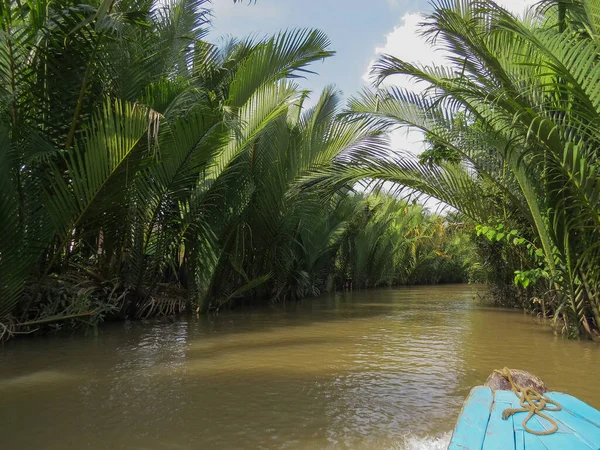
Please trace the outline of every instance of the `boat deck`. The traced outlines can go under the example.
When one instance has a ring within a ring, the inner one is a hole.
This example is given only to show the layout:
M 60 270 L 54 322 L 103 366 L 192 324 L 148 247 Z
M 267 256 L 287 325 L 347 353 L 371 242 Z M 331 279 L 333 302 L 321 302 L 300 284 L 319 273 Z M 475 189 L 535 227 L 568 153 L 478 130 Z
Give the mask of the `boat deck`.
M 553 412 L 544 410 L 543 412 L 556 421 L 559 429 L 554 434 L 541 436 L 529 433 L 524 429 L 522 423 L 528 413 L 520 412 L 513 415 L 506 420 L 502 420 L 502 412 L 508 408 L 520 408 L 519 401 L 515 393 L 511 391 L 493 391 L 489 387 L 479 386 L 473 389 L 464 404 L 448 450 L 579 450 L 600 449 L 600 412 L 575 397 L 559 392 L 547 392 L 546 396 L 560 405 L 563 410 Z M 551 430 L 553 425 L 535 414 L 526 425 L 533 431 Z

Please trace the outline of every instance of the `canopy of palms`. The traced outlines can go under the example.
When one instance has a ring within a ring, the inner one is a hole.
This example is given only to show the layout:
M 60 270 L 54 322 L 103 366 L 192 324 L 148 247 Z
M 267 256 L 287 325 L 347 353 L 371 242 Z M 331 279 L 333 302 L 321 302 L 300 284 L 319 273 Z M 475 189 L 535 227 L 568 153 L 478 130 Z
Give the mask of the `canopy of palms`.
M 542 1 L 521 20 L 490 1 L 445 0 L 434 2 L 434 11 L 425 18 L 422 28 L 424 35 L 448 56 L 445 67 L 425 66 L 384 55 L 374 67 L 374 74 L 380 82 L 393 75 L 409 76 L 427 86 L 421 93 L 382 85 L 378 90 L 367 90 L 351 101 L 349 118 L 389 127 L 411 127 L 424 131 L 431 146 L 419 160 L 409 155 L 384 151 L 355 151 L 311 179 L 326 185 L 338 186 L 366 178 L 389 182 L 415 189 L 449 204 L 479 225 L 480 233 L 502 248 L 503 259 L 511 259 L 519 281 L 528 286 L 534 282 L 545 312 L 564 320 L 565 332 L 572 326 L 587 336 L 594 336 L 600 324 L 600 274 L 598 270 L 600 227 L 600 180 L 598 168 L 600 93 L 598 89 L 600 42 L 600 9 L 596 0 Z
M 110 315 L 137 317 L 219 307 L 242 295 L 277 300 L 317 294 L 348 274 L 338 271 L 342 241 L 350 239 L 349 229 L 365 200 L 345 188 L 336 192 L 298 189 L 298 180 L 326 167 L 346 153 L 383 150 L 382 129 L 366 119 L 341 121 L 339 95 L 333 87 L 325 89 L 315 107 L 303 108 L 307 94 L 293 80 L 310 72 L 309 63 L 331 56 L 328 39 L 320 30 L 291 30 L 263 39 L 231 40 L 218 47 L 203 41 L 209 13 L 207 0 L 178 0 L 155 3 L 145 0 L 52 2 L 37 0 L 24 4 L 10 1 L 3 3 L 0 12 L 0 309 L 1 333 L 29 324 Z M 373 275 L 371 285 L 400 279 L 394 275 Z M 385 244 L 388 251 L 399 246 L 399 234 Z M 388 219 L 378 221 L 379 232 L 387 233 Z M 395 213 L 407 207 L 394 201 Z M 430 220 L 419 210 L 414 212 L 423 221 Z

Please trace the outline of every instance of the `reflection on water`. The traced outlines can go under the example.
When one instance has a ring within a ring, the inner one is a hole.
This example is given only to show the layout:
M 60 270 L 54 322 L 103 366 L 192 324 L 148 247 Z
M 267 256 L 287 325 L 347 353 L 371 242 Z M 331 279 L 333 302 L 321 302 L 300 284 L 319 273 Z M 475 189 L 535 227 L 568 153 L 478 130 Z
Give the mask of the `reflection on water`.
M 205 449 L 254 448 L 300 449 L 331 448 L 444 448 L 464 398 L 473 385 L 481 384 L 493 369 L 507 366 L 527 369 L 542 377 L 552 388 L 573 394 L 600 408 L 600 393 L 596 388 L 596 375 L 600 368 L 596 343 L 563 341 L 522 313 L 480 308 L 473 299 L 476 287 L 462 286 L 406 288 L 361 292 L 267 308 L 240 311 L 170 323 L 140 323 L 107 325 L 99 337 L 71 336 L 15 341 L 0 351 L 0 399 L 3 407 L 0 428 L 3 446 L 13 449 L 45 448 L 52 449 Z

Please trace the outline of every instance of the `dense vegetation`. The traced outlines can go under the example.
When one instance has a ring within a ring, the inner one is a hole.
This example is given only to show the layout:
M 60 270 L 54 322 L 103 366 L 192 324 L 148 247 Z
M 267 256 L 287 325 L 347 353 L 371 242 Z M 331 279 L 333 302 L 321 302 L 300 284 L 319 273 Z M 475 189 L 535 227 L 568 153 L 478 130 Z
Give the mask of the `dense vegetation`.
M 35 0 L 23 2 L 7 0 L 0 5 L 0 340 L 16 333 L 34 331 L 38 326 L 93 325 L 107 317 L 141 317 L 185 311 L 217 309 L 237 299 L 256 301 L 294 299 L 344 287 L 368 287 L 406 283 L 458 282 L 477 275 L 468 238 L 474 225 L 432 214 L 421 206 L 384 193 L 354 191 L 349 183 L 334 186 L 306 182 L 348 154 L 385 151 L 385 129 L 368 118 L 343 119 L 338 92 L 327 87 L 313 108 L 302 107 L 308 95 L 293 80 L 309 72 L 309 64 L 332 55 L 326 35 L 316 30 L 286 31 L 270 38 L 233 40 L 216 47 L 205 40 L 209 4 L 203 0 L 182 0 L 154 3 L 150 0 L 62 1 Z
M 24 3 L 8 0 L 0 5 L 0 339 L 43 325 L 94 324 L 107 317 L 137 317 L 217 309 L 237 301 L 255 302 L 291 300 L 339 289 L 488 279 L 497 303 L 520 307 L 555 319 L 565 335 L 597 337 L 600 324 L 600 181 L 597 156 L 600 143 L 600 6 L 597 0 L 543 0 L 521 20 L 489 1 L 438 0 L 422 26 L 426 36 L 446 53 L 444 67 L 424 66 L 385 55 L 374 66 L 375 83 L 343 107 L 335 87 L 325 88 L 314 107 L 304 107 L 309 94 L 293 80 L 310 73 L 310 63 L 332 56 L 327 37 L 318 30 L 285 31 L 273 37 L 231 40 L 218 47 L 205 41 L 209 7 L 207 0 L 178 0 L 155 3 L 151 0 L 31 1 Z M 419 157 L 390 150 L 386 132 L 402 126 L 423 130 L 430 148 Z M 402 194 L 431 196 L 454 208 L 438 216 Z M 416 92 L 386 84 L 393 75 L 411 76 L 427 88 Z
M 381 57 L 374 69 L 380 89 L 368 90 L 351 101 L 351 118 L 389 127 L 413 126 L 425 132 L 431 146 L 418 161 L 406 155 L 393 155 L 377 149 L 356 149 L 314 178 L 324 184 L 338 186 L 368 177 L 407 186 L 445 201 L 476 223 L 483 256 L 497 269 L 491 274 L 503 300 L 554 318 L 567 335 L 597 337 L 600 321 L 600 179 L 597 168 L 600 143 L 600 5 L 597 0 L 543 0 L 522 21 L 490 1 L 439 1 L 422 26 L 424 34 L 447 54 L 447 64 L 442 67 L 427 67 L 390 56 Z M 408 75 L 428 86 L 421 94 L 381 84 L 389 75 Z M 512 278 L 522 290 L 507 287 Z

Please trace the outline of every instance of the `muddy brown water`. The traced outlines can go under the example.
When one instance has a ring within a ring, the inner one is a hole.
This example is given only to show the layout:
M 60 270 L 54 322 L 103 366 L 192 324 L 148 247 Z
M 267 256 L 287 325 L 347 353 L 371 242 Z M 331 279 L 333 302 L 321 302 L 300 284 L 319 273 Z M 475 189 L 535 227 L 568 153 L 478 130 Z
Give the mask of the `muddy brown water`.
M 339 448 L 366 449 L 445 448 L 463 401 L 472 386 L 482 383 L 493 369 L 507 366 L 528 370 L 543 378 L 551 389 L 571 393 L 599 409 L 600 348 L 594 343 L 561 340 L 530 317 L 518 312 L 480 307 L 474 296 L 485 288 L 476 285 L 402 288 L 347 293 L 283 305 L 226 312 L 217 316 L 184 319 L 169 323 L 106 324 L 98 337 L 79 335 L 17 340 L 0 349 L 0 447 L 8 449 L 301 449 Z

